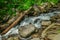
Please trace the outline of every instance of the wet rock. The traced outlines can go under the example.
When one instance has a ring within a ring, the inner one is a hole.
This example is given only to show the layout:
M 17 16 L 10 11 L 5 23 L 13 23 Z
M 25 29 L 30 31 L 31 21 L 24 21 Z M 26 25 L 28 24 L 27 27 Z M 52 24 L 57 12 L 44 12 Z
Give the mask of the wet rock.
M 54 39 L 52 38 L 57 34 L 52 34 L 48 35 L 49 40 L 50 39 Z
M 58 14 L 57 14 L 53 16 L 52 16 L 50 20 L 53 22 L 59 22 L 60 18 L 60 13 Z
M 22 37 L 26 37 L 33 33 L 35 30 L 35 26 L 31 24 L 29 25 L 27 25 L 23 27 L 19 28 L 19 33 Z
M 40 38 L 32 38 L 34 39 L 30 39 L 33 40 L 40 40 Z
M 19 40 L 19 38 L 17 37 L 11 37 L 6 40 Z
M 11 37 L 6 40 L 13 40 L 13 37 Z
M 51 21 L 43 21 L 42 20 L 41 25 L 45 26 L 49 26 L 51 23 Z
M 14 40 L 19 40 L 19 38 L 18 37 L 14 37 Z

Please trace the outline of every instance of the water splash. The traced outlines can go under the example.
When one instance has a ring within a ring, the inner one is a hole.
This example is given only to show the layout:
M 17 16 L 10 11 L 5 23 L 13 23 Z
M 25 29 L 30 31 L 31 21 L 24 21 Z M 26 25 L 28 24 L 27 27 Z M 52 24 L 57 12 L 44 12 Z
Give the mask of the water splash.
M 36 26 L 34 27 L 40 28 L 41 27 L 41 23 L 39 23 L 43 20 L 50 20 L 51 17 L 55 15 L 60 13 L 60 12 L 54 11 L 56 12 L 49 13 L 45 13 L 38 15 L 40 16 L 34 17 L 29 17 L 24 19 L 20 24 L 20 26 L 22 26 L 27 25 L 31 23 L 32 24 Z

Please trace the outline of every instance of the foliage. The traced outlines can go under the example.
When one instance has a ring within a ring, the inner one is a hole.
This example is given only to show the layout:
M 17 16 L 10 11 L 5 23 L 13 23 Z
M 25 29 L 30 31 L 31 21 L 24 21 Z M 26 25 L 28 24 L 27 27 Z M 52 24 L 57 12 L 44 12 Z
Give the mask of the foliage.
M 18 9 L 23 10 L 21 11 L 29 9 L 34 3 L 34 0 L 22 0 L 17 8 Z
M 43 3 L 47 2 L 52 4 L 53 2 L 54 5 L 58 3 L 59 0 L 37 0 L 37 5 L 41 5 Z
M 23 11 L 28 9 L 35 4 L 37 5 L 41 5 L 43 3 L 47 2 L 56 4 L 58 1 L 59 0 L 1 0 L 0 3 L 0 20 L 2 20 L 2 18 L 6 15 L 11 15 L 16 14 L 16 9 L 19 10 Z

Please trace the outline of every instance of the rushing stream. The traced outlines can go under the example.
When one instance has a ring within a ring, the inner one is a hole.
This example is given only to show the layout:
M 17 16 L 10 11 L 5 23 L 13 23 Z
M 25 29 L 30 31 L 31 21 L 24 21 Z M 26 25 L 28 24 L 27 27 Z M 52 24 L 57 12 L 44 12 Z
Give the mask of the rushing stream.
M 46 13 L 40 14 L 39 16 L 35 17 L 25 17 L 24 19 L 20 24 L 13 28 L 8 32 L 4 35 L 2 36 L 4 37 L 8 37 L 8 35 L 13 34 L 18 34 L 18 28 L 22 26 L 27 25 L 31 23 L 31 24 L 35 25 L 36 28 L 41 28 L 41 23 L 39 23 L 43 20 L 50 20 L 50 17 L 56 15 L 58 13 L 60 13 L 59 11 L 54 11 L 56 12 Z M 0 35 L 0 40 L 1 40 L 1 36 Z

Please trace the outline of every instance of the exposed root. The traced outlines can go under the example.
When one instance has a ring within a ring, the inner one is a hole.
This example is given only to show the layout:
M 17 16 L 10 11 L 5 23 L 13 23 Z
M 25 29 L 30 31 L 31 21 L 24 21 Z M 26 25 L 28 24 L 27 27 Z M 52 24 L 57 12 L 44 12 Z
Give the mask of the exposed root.
M 41 35 L 42 38 L 45 38 L 46 36 L 46 32 L 52 27 L 56 25 L 60 26 L 60 23 L 53 23 L 50 25 L 45 29 L 43 31 Z
M 41 37 L 44 38 L 45 38 L 47 30 L 54 26 L 56 24 L 54 23 L 53 23 L 50 25 L 42 32 Z

